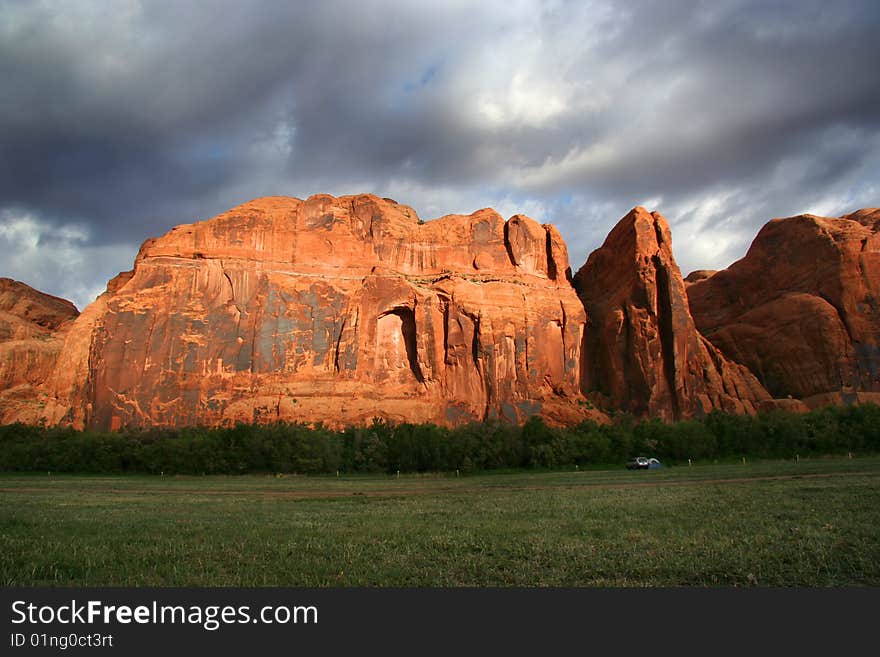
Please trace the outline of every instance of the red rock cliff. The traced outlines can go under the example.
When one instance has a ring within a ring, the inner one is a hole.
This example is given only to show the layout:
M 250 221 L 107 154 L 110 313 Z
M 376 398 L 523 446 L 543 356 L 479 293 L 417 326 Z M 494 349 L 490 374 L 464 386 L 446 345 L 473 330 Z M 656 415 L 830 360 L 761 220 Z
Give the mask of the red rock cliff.
M 369 195 L 336 198 L 322 194 L 305 200 L 283 197 L 257 199 L 204 222 L 181 226 L 142 245 L 132 272 L 121 274 L 72 326 L 48 391 L 45 419 L 81 427 L 116 428 L 127 425 L 179 425 L 280 420 L 321 421 L 334 426 L 367 422 L 372 418 L 450 424 L 497 417 L 515 422 L 537 413 L 559 422 L 577 421 L 589 413 L 579 395 L 578 376 L 585 313 L 571 285 L 566 248 L 556 229 L 518 215 L 506 222 L 491 209 L 422 223 L 411 208 Z
M 573 280 L 589 318 L 582 358 L 582 386 L 585 393 L 600 393 L 608 408 L 620 408 L 635 414 L 659 417 L 670 420 L 702 415 L 716 408 L 737 413 L 754 412 L 756 403 L 770 397 L 748 370 L 726 358 L 699 334 L 690 313 L 684 282 L 672 253 L 670 232 L 667 222 L 660 214 L 637 207 L 622 219 L 611 232 L 601 248 L 593 252 Z
M 696 416 L 715 408 L 738 413 L 774 407 L 802 410 L 810 405 L 880 399 L 880 211 L 868 209 L 838 219 L 806 216 L 771 221 L 759 234 L 746 257 L 723 272 L 695 272 L 684 281 L 672 255 L 669 227 L 661 215 L 636 208 L 617 225 L 572 281 L 566 248 L 557 230 L 518 214 L 506 222 L 491 210 L 421 222 L 411 208 L 369 195 L 335 198 L 321 194 L 305 200 L 281 197 L 258 199 L 204 222 L 181 226 L 143 244 L 133 269 L 109 281 L 107 291 L 78 315 L 72 304 L 0 278 L 0 422 L 44 422 L 103 428 L 291 420 L 339 425 L 367 423 L 373 418 L 447 424 L 494 418 L 518 423 L 534 413 L 563 424 L 601 415 L 585 400 L 584 393 L 603 408 L 668 419 Z
M 842 400 L 841 393 L 854 402 L 861 393 L 880 393 L 880 209 L 867 209 L 837 219 L 808 215 L 772 220 L 761 229 L 745 257 L 724 270 L 688 286 L 688 297 L 698 328 L 725 354 L 749 367 L 773 395 L 781 397 L 788 395 L 808 401 L 810 405 Z
M 6 278 L 0 278 L 0 424 L 18 420 L 32 423 L 38 420 L 45 399 L 38 389 L 54 370 L 63 342 L 64 336 L 78 313 L 74 305 L 68 301 L 42 293 L 22 283 Z

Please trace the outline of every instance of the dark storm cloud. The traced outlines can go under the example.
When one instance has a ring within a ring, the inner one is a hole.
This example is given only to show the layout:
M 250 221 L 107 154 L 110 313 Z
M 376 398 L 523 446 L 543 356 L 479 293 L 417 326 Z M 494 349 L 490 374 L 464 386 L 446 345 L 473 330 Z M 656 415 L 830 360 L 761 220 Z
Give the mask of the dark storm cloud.
M 513 210 L 517 204 L 561 225 L 576 267 L 619 217 L 635 203 L 653 201 L 671 219 L 683 262 L 719 267 L 742 252 L 759 225 L 772 216 L 819 208 L 840 213 L 877 200 L 880 81 L 880 13 L 875 2 L 630 2 L 416 3 L 136 2 L 44 4 L 0 0 L 0 218 L 0 254 L 24 243 L 51 246 L 53 230 L 69 237 L 60 253 L 86 268 L 78 289 L 99 288 L 110 274 L 82 254 L 112 244 L 131 251 L 144 239 L 259 195 L 370 192 L 394 196 L 428 216 L 496 204 Z M 18 253 L 10 275 L 26 277 L 32 262 Z
M 620 36 L 587 59 L 618 63 L 626 71 L 622 80 L 604 82 L 616 91 L 613 104 L 590 119 L 601 124 L 597 141 L 608 140 L 618 145 L 612 157 L 593 167 L 590 161 L 559 172 L 547 185 L 564 186 L 587 182 L 585 173 L 598 189 L 628 192 L 641 185 L 649 193 L 668 192 L 734 176 L 739 177 L 774 164 L 780 157 L 809 145 L 806 141 L 831 127 L 842 125 L 873 131 L 878 128 L 880 92 L 880 43 L 875 37 L 880 10 L 868 4 L 851 16 L 851 22 L 831 30 L 824 13 L 801 1 L 789 12 L 770 12 L 749 4 L 727 12 L 710 3 L 715 14 L 704 15 L 695 9 L 675 14 L 667 11 L 667 3 L 650 3 L 645 11 L 623 20 Z M 799 12 L 815 18 L 815 22 L 802 19 Z M 571 146 L 590 147 L 589 141 Z

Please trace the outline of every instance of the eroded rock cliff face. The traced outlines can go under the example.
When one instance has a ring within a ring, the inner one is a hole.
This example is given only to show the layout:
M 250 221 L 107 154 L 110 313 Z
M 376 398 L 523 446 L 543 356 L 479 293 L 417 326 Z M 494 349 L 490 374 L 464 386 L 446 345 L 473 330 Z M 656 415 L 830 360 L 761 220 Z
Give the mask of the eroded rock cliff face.
M 506 222 L 491 209 L 422 223 L 411 208 L 370 195 L 335 198 L 323 194 L 304 200 L 279 196 L 251 201 L 210 220 L 177 228 L 142 245 L 132 272 L 121 273 L 71 327 L 55 372 L 47 387 L 46 422 L 113 429 L 127 425 L 175 425 L 287 420 L 343 425 L 369 422 L 374 416 L 400 421 L 452 424 L 497 417 L 516 423 L 537 412 L 556 422 L 571 422 L 593 414 L 578 393 L 579 362 L 585 315 L 571 284 L 566 248 L 556 229 L 518 215 Z
M 132 269 L 109 281 L 106 292 L 79 315 L 73 305 L 8 279 L 0 279 L 0 422 L 57 423 L 101 429 L 286 420 L 342 426 L 367 423 L 374 418 L 450 425 L 494 418 L 517 423 L 536 413 L 557 424 L 604 418 L 603 409 L 671 420 L 698 416 L 715 409 L 742 414 L 775 407 L 798 411 L 822 404 L 880 400 L 880 210 L 867 209 L 838 219 L 806 216 L 773 220 L 763 228 L 745 258 L 723 271 L 698 271 L 683 279 L 673 256 L 669 227 L 662 216 L 637 207 L 622 219 L 572 279 L 565 244 L 556 229 L 518 214 L 506 221 L 489 209 L 422 222 L 410 207 L 369 195 L 336 198 L 322 194 L 305 200 L 286 197 L 259 198 L 209 220 L 176 228 L 143 244 Z
M 602 247 L 593 252 L 573 280 L 589 318 L 582 358 L 582 384 L 584 393 L 600 395 L 606 407 L 669 420 L 698 416 L 716 409 L 737 413 L 753 413 L 759 402 L 769 400 L 768 393 L 747 369 L 728 359 L 700 335 L 691 316 L 683 279 L 672 253 L 670 229 L 661 214 L 637 207 L 624 217 L 611 232 Z
M 745 257 L 724 270 L 690 285 L 687 292 L 697 326 L 727 356 L 748 366 L 774 396 L 800 398 L 812 406 L 837 401 L 880 400 L 880 331 L 880 209 L 866 209 L 837 219 L 807 215 L 772 220 L 762 228 Z
M 39 389 L 54 370 L 66 333 L 78 313 L 74 305 L 68 301 L 39 292 L 23 283 L 6 278 L 0 278 L 0 424 L 17 420 L 34 423 L 40 417 L 45 400 Z

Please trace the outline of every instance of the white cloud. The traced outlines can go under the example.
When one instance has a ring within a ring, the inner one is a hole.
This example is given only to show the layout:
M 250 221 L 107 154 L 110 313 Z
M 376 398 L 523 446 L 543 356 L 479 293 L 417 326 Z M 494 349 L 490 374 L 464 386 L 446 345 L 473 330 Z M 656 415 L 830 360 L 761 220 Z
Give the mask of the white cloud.
M 107 281 L 121 271 L 130 269 L 138 248 L 130 245 L 108 245 L 96 246 L 89 244 L 90 234 L 86 227 L 78 224 L 64 224 L 56 226 L 31 214 L 7 209 L 0 211 L 0 251 L 5 254 L 1 275 L 21 281 L 41 291 L 70 300 L 81 310 L 105 289 Z
M 611 137 L 607 141 L 574 147 L 560 159 L 549 156 L 540 166 L 530 167 L 507 167 L 504 176 L 518 187 L 524 189 L 539 189 L 550 188 L 558 184 L 564 184 L 578 178 L 588 179 L 592 172 L 600 171 L 619 164 L 621 148 L 615 143 L 619 139 Z
M 499 88 L 484 91 L 477 96 L 475 105 L 477 114 L 485 126 L 494 130 L 516 127 L 542 128 L 552 125 L 555 119 L 576 112 L 584 113 L 601 107 L 603 99 L 595 98 L 593 107 L 589 107 L 579 85 L 575 83 L 558 79 L 548 79 L 539 72 L 528 72 L 519 71 L 512 73 L 506 84 Z
M 742 226 L 750 224 L 752 207 L 739 208 L 735 200 L 742 192 L 735 189 L 691 197 L 673 204 L 664 204 L 662 200 L 651 208 L 661 211 L 669 222 L 672 233 L 674 255 L 683 275 L 698 269 L 723 269 L 743 255 L 753 236 L 743 231 Z

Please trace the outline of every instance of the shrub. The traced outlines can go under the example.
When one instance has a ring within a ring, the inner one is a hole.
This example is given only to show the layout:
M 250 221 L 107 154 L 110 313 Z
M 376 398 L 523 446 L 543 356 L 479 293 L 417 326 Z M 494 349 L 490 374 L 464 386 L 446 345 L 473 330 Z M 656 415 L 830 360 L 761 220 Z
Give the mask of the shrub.
M 450 429 L 430 424 L 393 424 L 376 418 L 370 425 L 337 431 L 324 427 L 281 422 L 265 425 L 240 424 L 225 428 L 188 427 L 179 429 L 131 428 L 118 432 L 77 431 L 61 427 L 50 428 L 17 424 L 0 426 L 0 471 L 40 471 L 110 473 L 129 472 L 199 474 L 262 472 L 331 473 L 338 470 L 353 472 L 411 472 L 494 469 L 620 463 L 636 455 L 654 455 L 669 462 L 743 456 L 789 458 L 795 454 L 814 455 L 853 452 L 880 451 L 880 406 L 827 407 L 804 415 L 776 411 L 752 417 L 711 413 L 703 419 L 666 424 L 656 420 L 638 421 L 626 414 L 616 414 L 611 424 L 601 425 L 588 421 L 569 427 L 551 427 L 535 415 L 521 427 L 498 422 L 472 423 Z

